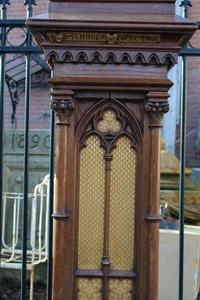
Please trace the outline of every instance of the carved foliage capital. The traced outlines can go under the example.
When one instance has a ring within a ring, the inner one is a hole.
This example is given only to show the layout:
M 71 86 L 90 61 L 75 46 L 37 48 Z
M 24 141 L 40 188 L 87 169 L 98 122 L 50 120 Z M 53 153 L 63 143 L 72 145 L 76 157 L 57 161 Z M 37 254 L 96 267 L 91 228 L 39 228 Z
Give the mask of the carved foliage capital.
M 159 102 L 147 101 L 145 105 L 145 109 L 147 112 L 156 113 L 167 113 L 169 110 L 169 103 L 165 101 L 163 102 Z
M 73 100 L 61 99 L 62 100 L 58 99 L 53 99 L 50 104 L 51 109 L 53 110 L 58 114 L 70 114 L 74 109 L 74 104 Z
M 169 107 L 168 98 L 169 96 L 167 92 L 149 92 L 147 95 L 147 100 L 144 107 L 146 112 L 149 114 L 150 118 L 150 126 L 153 127 L 161 127 L 161 123 L 163 115 L 163 114 L 168 112 L 169 111 Z
M 60 90 L 62 91 L 53 90 L 51 94 L 52 94 L 52 100 L 50 104 L 51 109 L 56 112 L 57 118 L 58 120 L 56 124 L 59 125 L 70 125 L 70 117 L 72 114 L 75 108 L 75 103 L 73 97 L 74 94 L 73 91 L 69 90 Z

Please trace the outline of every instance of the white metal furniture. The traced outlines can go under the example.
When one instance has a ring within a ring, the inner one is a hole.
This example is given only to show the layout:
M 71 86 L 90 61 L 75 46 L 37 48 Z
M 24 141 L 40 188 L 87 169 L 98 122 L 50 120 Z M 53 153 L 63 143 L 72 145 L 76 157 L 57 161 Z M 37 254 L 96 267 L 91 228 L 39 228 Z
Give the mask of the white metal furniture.
M 28 195 L 28 234 L 27 249 L 28 247 L 27 256 L 27 268 L 30 272 L 30 300 L 33 300 L 34 277 L 35 266 L 46 261 L 47 259 L 48 235 L 48 219 L 49 179 L 49 175 L 47 175 L 40 184 L 36 185 L 33 193 Z M 22 209 L 23 193 L 3 193 L 2 231 L 2 255 L 0 263 L 1 268 L 21 269 L 22 263 L 22 238 L 21 234 L 22 230 Z

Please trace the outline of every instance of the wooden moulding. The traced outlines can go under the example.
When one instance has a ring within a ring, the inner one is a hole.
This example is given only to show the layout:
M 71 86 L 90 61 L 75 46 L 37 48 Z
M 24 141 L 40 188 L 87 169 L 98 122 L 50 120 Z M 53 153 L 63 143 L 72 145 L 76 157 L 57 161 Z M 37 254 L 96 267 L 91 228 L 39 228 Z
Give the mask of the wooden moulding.
M 175 3 L 175 0 L 86 0 L 88 1 L 82 0 L 70 0 L 72 1 L 66 0 L 48 0 L 51 2 L 66 2 L 64 3 L 71 2 L 101 2 L 99 3 L 104 2 L 114 2 L 114 3 L 118 2 L 127 3 L 125 2 L 140 3 Z
M 115 90 L 119 87 L 121 90 L 124 86 L 127 90 L 147 92 L 150 90 L 153 91 L 158 91 L 156 90 L 167 92 L 173 84 L 170 80 L 166 79 L 146 78 L 110 78 L 104 77 L 106 78 L 92 77 L 55 77 L 49 81 L 50 85 L 57 87 L 63 87 L 75 90 L 81 89 L 82 90 L 87 90 L 91 88 L 99 90 L 99 86 L 103 90 L 113 89 Z

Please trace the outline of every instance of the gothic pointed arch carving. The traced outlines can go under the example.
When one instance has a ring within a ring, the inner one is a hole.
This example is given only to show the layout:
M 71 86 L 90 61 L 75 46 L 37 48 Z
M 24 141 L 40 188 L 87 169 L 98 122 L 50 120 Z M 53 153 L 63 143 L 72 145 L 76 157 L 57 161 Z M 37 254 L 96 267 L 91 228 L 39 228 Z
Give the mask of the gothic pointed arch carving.
M 107 153 L 111 153 L 116 146 L 117 141 L 120 137 L 125 136 L 129 138 L 131 142 L 131 146 L 137 151 L 141 143 L 142 137 L 142 130 L 140 124 L 134 115 L 125 105 L 121 103 L 115 99 L 111 98 L 109 99 L 104 99 L 98 103 L 93 106 L 84 116 L 80 121 L 76 133 L 77 139 L 80 147 L 84 147 L 86 139 L 91 135 L 97 135 L 100 139 L 101 143 L 101 147 L 103 147 Z
M 56 49 L 52 50 L 46 49 L 45 54 L 47 59 L 51 64 L 51 61 L 56 62 L 73 63 L 71 64 L 84 63 L 107 64 L 121 64 L 132 65 L 136 64 L 149 65 L 166 65 L 170 67 L 176 64 L 177 59 L 177 55 L 173 53 L 160 52 L 159 55 L 151 51 L 144 52 L 142 53 L 135 50 L 124 51 L 117 49 L 110 51 L 110 49 L 100 51 L 89 49 L 85 49 L 81 51 L 77 49 L 73 49 L 73 52 L 70 48 L 67 51 L 63 49 L 58 51 Z

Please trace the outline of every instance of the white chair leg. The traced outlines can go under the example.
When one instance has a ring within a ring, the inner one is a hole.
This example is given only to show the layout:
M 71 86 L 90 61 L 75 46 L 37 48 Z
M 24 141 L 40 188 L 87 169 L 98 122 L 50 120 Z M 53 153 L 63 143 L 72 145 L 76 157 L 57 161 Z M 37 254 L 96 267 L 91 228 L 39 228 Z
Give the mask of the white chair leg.
M 34 286 L 34 270 L 35 272 L 34 265 L 31 270 L 30 279 L 30 295 L 29 299 L 32 300 L 33 300 Z

